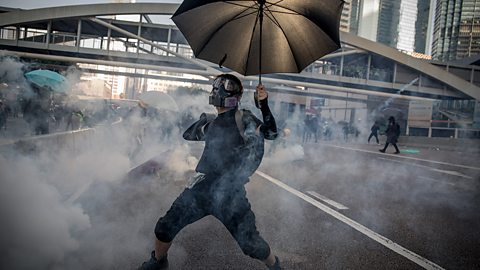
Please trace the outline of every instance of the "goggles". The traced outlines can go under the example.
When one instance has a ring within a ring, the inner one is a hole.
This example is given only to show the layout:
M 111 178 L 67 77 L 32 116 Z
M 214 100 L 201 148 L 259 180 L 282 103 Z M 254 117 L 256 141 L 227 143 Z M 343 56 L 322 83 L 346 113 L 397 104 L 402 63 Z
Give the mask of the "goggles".
M 219 89 L 223 88 L 226 91 L 233 94 L 238 93 L 241 91 L 240 85 L 239 85 L 234 81 L 223 77 L 219 77 L 214 80 L 212 85 L 213 87 L 214 88 Z

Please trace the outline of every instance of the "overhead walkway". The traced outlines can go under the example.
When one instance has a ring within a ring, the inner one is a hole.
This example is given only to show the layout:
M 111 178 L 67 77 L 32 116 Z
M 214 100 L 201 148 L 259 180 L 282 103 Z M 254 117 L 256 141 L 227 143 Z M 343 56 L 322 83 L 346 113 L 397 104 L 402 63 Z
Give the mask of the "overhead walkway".
M 119 66 L 137 69 L 154 70 L 209 76 L 224 72 L 217 65 L 196 59 L 184 38 L 175 26 L 155 23 L 151 19 L 151 15 L 172 15 L 179 4 L 165 4 L 137 3 L 135 4 L 105 4 L 70 6 L 29 10 L 11 10 L 4 12 L 0 18 L 0 50 L 4 50 L 3 54 L 68 63 L 84 63 Z M 342 49 L 315 62 L 299 74 L 268 74 L 264 76 L 265 83 L 285 86 L 282 91 L 294 94 L 314 96 L 322 96 L 327 91 L 409 99 L 471 99 L 480 100 L 480 69 L 475 66 L 447 66 L 412 57 L 389 47 L 346 33 L 341 33 Z M 136 21 L 126 21 L 122 15 L 136 15 Z M 254 84 L 256 76 L 244 78 Z M 129 76 L 142 76 L 132 72 Z

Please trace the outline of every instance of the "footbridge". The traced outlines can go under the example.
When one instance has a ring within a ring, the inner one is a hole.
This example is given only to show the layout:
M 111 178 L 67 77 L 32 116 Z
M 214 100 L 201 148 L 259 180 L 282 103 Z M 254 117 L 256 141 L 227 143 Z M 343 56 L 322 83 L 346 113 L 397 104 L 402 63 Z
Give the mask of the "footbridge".
M 27 10 L 15 10 L 3 8 L 0 18 L 0 49 L 3 55 L 11 55 L 26 59 L 38 59 L 66 66 L 81 63 L 118 66 L 130 68 L 135 71 L 121 75 L 136 77 L 149 77 L 161 79 L 162 75 L 147 75 L 137 70 L 152 70 L 199 75 L 206 77 L 227 71 L 217 65 L 194 58 L 192 51 L 180 31 L 173 25 L 158 23 L 156 18 L 160 16 L 166 18 L 172 15 L 179 4 L 134 3 L 136 4 L 103 4 L 68 6 Z M 281 86 L 276 91 L 305 96 L 332 96 L 349 100 L 348 93 L 379 97 L 393 97 L 410 100 L 415 99 L 471 99 L 480 100 L 480 70 L 479 66 L 461 65 L 452 65 L 415 58 L 392 48 L 346 33 L 341 33 L 342 49 L 316 61 L 299 74 L 265 74 L 263 82 Z M 253 76 L 243 78 L 254 86 L 257 78 Z M 86 68 L 87 72 L 108 72 Z

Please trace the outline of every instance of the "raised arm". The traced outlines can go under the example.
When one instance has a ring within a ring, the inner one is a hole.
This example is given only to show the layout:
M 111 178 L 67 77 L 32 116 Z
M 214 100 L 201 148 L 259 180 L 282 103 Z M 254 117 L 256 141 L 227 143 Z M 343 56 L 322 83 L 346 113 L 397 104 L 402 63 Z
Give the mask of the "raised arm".
M 258 127 L 257 131 L 262 133 L 265 139 L 274 140 L 278 135 L 275 119 L 269 108 L 268 103 L 268 93 L 263 85 L 259 84 L 256 89 L 261 112 L 263 119 L 263 123 Z

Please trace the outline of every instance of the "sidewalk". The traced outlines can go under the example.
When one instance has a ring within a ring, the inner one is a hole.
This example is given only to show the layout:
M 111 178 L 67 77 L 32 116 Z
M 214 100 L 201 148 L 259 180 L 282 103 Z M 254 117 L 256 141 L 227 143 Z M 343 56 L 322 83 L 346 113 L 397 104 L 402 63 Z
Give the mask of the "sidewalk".
M 466 146 L 459 144 L 450 145 L 446 144 L 441 145 L 441 141 L 432 140 L 429 144 L 424 144 L 412 139 L 408 140 L 402 140 L 397 144 L 401 153 L 397 155 L 393 154 L 394 150 L 393 146 L 389 146 L 385 154 L 378 151 L 380 149 L 384 147 L 385 140 L 380 137 L 380 145 L 373 143 L 362 143 L 357 141 L 353 142 L 333 141 L 319 141 L 318 144 L 324 146 L 330 146 L 354 150 L 356 149 L 374 154 L 385 155 L 391 155 L 397 157 L 405 157 L 409 158 L 429 160 L 437 162 L 451 163 L 460 165 L 480 168 L 479 159 L 480 161 L 480 141 L 469 142 L 473 145 Z M 308 143 L 312 145 L 316 143 Z
M 460 152 L 465 152 L 480 153 L 480 139 L 470 139 L 460 138 L 456 139 L 450 138 L 439 138 L 441 137 L 433 138 L 422 137 L 410 136 L 406 136 L 404 137 L 400 137 L 399 141 L 399 145 L 405 145 L 411 147 L 415 147 L 419 148 L 440 150 Z

